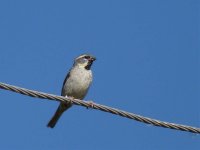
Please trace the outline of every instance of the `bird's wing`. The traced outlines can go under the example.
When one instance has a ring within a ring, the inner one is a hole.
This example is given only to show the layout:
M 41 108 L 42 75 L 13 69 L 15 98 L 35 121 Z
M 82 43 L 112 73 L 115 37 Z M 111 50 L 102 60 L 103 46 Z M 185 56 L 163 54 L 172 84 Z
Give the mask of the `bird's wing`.
M 61 96 L 67 96 L 65 95 L 64 94 L 64 87 L 68 78 L 70 77 L 70 75 L 71 69 L 66 76 L 63 83 L 61 94 Z

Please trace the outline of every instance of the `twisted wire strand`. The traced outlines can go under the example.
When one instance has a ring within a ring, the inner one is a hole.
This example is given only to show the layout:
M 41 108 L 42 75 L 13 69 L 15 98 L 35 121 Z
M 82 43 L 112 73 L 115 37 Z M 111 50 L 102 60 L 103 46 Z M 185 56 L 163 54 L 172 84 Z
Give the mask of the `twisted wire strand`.
M 45 93 L 27 89 L 3 83 L 0 82 L 0 88 L 2 89 L 11 91 L 25 95 L 38 98 L 53 100 L 70 103 L 77 105 L 83 106 L 87 108 L 90 108 L 99 110 L 117 115 L 131 119 L 148 124 L 150 124 L 156 126 L 167 128 L 178 130 L 200 134 L 200 128 L 193 127 L 184 125 L 171 123 L 157 120 L 131 113 L 114 108 L 103 105 L 98 104 L 93 102 L 93 103 L 77 99 L 73 99 L 65 97 Z

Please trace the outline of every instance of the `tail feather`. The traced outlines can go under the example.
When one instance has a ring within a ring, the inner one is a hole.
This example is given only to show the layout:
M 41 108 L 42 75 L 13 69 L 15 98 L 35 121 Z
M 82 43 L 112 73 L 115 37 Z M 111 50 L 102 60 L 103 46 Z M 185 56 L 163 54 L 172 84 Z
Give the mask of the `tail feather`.
M 54 115 L 51 119 L 47 125 L 47 127 L 54 128 L 57 122 L 63 113 L 65 111 L 71 107 L 73 105 L 69 104 L 65 104 L 61 103 L 57 109 Z

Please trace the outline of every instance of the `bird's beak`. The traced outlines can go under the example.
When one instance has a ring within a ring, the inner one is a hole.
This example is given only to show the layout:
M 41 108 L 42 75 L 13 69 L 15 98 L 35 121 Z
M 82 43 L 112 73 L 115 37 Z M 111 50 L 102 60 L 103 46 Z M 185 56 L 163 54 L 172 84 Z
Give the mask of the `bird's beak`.
M 95 61 L 96 59 L 96 57 L 91 57 L 90 59 L 91 61 Z

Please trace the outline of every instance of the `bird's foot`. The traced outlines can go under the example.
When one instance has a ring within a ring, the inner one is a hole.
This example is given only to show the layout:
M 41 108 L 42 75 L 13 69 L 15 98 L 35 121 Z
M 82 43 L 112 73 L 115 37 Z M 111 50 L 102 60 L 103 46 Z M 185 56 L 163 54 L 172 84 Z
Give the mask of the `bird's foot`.
M 94 108 L 94 102 L 92 101 L 88 101 L 88 105 L 89 104 L 87 108 L 87 109 L 92 108 Z
M 72 106 L 73 102 L 72 100 L 76 99 L 75 98 L 71 96 L 66 96 L 64 97 L 68 98 L 69 102 L 65 103 L 67 104 L 71 104 Z

